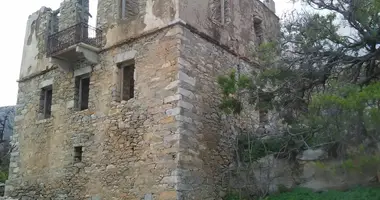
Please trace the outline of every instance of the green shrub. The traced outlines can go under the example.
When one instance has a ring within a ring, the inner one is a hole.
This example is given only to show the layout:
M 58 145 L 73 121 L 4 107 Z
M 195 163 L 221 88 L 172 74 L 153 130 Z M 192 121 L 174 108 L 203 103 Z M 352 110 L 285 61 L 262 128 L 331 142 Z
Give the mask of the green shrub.
M 0 171 L 0 181 L 1 183 L 5 183 L 5 182 L 8 178 L 8 172 L 6 171 Z
M 239 197 L 241 196 L 237 193 L 230 193 L 226 195 L 223 200 L 243 200 Z
M 380 198 L 380 188 L 357 188 L 346 192 L 332 191 L 324 192 L 320 193 L 316 193 L 311 190 L 302 188 L 297 188 L 290 192 L 274 195 L 268 197 L 267 200 L 344 200 L 379 200 Z
M 291 146 L 288 144 L 289 140 L 288 138 L 282 137 L 277 137 L 265 139 L 261 139 L 254 136 L 249 136 L 243 135 L 238 138 L 239 154 L 241 161 L 245 162 L 256 161 L 268 155 L 275 154 L 289 154 L 289 150 L 287 147 Z

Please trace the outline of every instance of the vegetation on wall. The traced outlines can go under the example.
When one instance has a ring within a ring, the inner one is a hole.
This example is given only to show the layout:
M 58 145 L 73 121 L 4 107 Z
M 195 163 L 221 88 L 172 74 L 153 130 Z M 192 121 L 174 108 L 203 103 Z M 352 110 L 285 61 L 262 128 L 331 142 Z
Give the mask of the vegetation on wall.
M 329 191 L 318 193 L 316 193 L 309 189 L 301 188 L 296 188 L 296 189 L 282 193 L 273 195 L 266 197 L 260 198 L 260 200 L 343 200 L 341 199 L 348 200 L 376 200 L 380 199 L 380 188 L 356 188 L 345 192 L 341 191 Z M 229 194 L 224 200 L 241 200 L 240 196 L 237 194 Z M 247 199 L 241 199 L 244 200 L 249 200 Z
M 278 158 L 284 158 L 293 159 L 301 152 L 308 149 L 322 149 L 328 151 L 329 157 L 343 159 L 341 167 L 347 171 L 359 168 L 359 172 L 370 165 L 374 169 L 380 169 L 380 163 L 375 162 L 380 140 L 380 0 L 355 0 L 351 1 L 341 0 L 294 0 L 303 3 L 312 8 L 310 12 L 306 11 L 290 13 L 282 24 L 281 37 L 279 41 L 268 41 L 262 44 L 254 50 L 254 57 L 258 57 L 259 62 L 256 70 L 249 74 L 240 74 L 234 71 L 217 79 L 222 92 L 223 99 L 220 107 L 228 114 L 240 115 L 245 111 L 261 110 L 272 111 L 277 114 L 282 124 L 281 129 L 276 126 L 275 137 L 266 137 L 262 138 L 252 136 L 253 131 L 247 131 L 246 136 L 238 138 L 237 146 L 238 152 L 237 156 L 240 162 L 252 163 L 268 155 L 274 155 Z M 249 106 L 243 103 L 247 94 L 249 98 Z M 342 31 L 342 27 L 351 29 L 349 33 Z M 326 11 L 321 14 L 320 10 Z M 268 193 L 262 192 L 264 196 Z

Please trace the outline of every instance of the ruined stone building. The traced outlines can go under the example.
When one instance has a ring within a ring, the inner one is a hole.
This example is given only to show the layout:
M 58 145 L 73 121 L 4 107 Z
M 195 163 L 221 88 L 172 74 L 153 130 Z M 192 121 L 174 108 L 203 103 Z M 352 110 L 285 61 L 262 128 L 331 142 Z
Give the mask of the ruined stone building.
M 29 16 L 27 27 L 19 80 L 19 88 L 13 140 L 15 147 L 11 155 L 10 172 L 5 191 L 6 197 L 25 200 L 80 200 L 129 200 L 220 199 L 225 190 L 220 178 L 233 160 L 231 129 L 218 107 L 220 93 L 216 80 L 217 76 L 225 74 L 231 69 L 250 70 L 255 59 L 251 58 L 251 49 L 261 42 L 274 39 L 279 29 L 279 19 L 274 13 L 274 2 L 270 0 L 263 3 L 258 0 L 98 0 L 97 21 L 96 27 L 89 26 L 89 0 L 64 0 L 57 10 L 44 7 Z

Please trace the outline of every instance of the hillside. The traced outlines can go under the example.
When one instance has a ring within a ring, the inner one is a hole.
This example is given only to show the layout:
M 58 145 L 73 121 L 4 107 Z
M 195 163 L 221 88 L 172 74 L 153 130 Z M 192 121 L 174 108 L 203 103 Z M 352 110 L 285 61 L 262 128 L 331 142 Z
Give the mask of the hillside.
M 4 138 L 5 140 L 9 140 L 11 135 L 12 135 L 13 129 L 14 120 L 15 112 L 15 107 L 13 106 L 9 106 L 5 107 L 0 107 L 0 131 L 1 131 L 3 127 L 2 128 L 2 123 L 7 116 L 7 120 L 5 124 L 4 134 Z

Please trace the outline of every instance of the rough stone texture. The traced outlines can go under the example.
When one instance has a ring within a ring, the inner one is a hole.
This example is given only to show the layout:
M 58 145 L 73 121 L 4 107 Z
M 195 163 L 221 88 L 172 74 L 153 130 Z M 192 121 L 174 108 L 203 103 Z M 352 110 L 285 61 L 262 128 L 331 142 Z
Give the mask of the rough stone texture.
M 48 36 L 55 33 L 55 32 L 50 29 L 52 23 L 59 23 L 55 25 L 59 28 L 54 31 L 61 31 L 65 29 L 81 22 L 87 23 L 89 18 L 88 14 L 84 14 L 82 18 L 82 10 L 78 4 L 78 0 L 64 0 L 61 5 L 58 11 L 53 11 L 51 8 L 41 7 L 41 9 L 30 15 L 27 22 L 26 31 L 24 42 L 22 61 L 20 72 L 20 79 L 28 78 L 40 73 L 42 71 L 51 69 L 53 66 L 48 57 L 46 57 L 46 51 Z M 88 13 L 89 7 L 89 0 L 81 0 L 86 13 Z M 53 16 L 57 12 L 61 13 L 54 22 Z
M 138 14 L 119 20 L 119 4 L 112 0 L 98 0 L 98 25 L 104 29 L 104 46 L 99 54 L 100 60 L 99 64 L 91 64 L 85 61 L 72 62 L 73 71 L 67 72 L 48 62 L 44 48 L 38 49 L 36 44 L 44 42 L 43 37 L 32 37 L 30 44 L 25 43 L 23 64 L 21 68 L 18 99 L 16 113 L 15 132 L 12 143 L 16 146 L 11 155 L 10 177 L 6 185 L 6 195 L 18 199 L 97 199 L 125 199 L 129 200 L 152 199 L 164 200 L 185 199 L 220 199 L 226 188 L 222 183 L 225 172 L 234 159 L 232 145 L 235 135 L 235 123 L 241 128 L 253 125 L 245 123 L 244 117 L 237 119 L 225 116 L 218 108 L 220 93 L 216 80 L 218 75 L 224 74 L 235 68 L 244 73 L 252 70 L 251 62 L 245 45 L 252 41 L 252 25 L 248 12 L 256 12 L 263 16 L 264 28 L 272 29 L 267 33 L 276 33 L 279 19 L 260 2 L 241 0 L 227 5 L 228 23 L 227 27 L 203 26 L 211 23 L 206 16 L 212 2 L 167 0 L 139 0 Z M 134 98 L 119 102 L 119 71 L 118 64 L 130 61 L 132 57 L 135 62 L 135 88 Z M 75 76 L 85 71 L 90 73 L 89 108 L 82 111 L 76 109 Z M 40 100 L 40 86 L 53 83 L 52 118 L 37 120 Z M 52 11 L 46 8 L 35 14 L 33 19 L 29 19 L 29 27 L 41 16 L 49 16 Z M 65 0 L 61 6 L 62 15 L 68 14 L 67 10 L 72 10 L 73 0 Z M 74 147 L 82 147 L 83 153 L 82 162 L 74 162 Z M 71 16 L 65 21 L 60 20 L 61 28 L 66 27 L 78 18 Z M 257 113 L 247 113 L 246 118 L 257 117 Z M 268 40 L 276 34 L 268 34 Z M 33 57 L 37 54 L 45 55 L 41 57 Z M 41 29 L 41 35 L 47 34 Z M 28 65 L 34 66 L 28 71 Z M 28 28 L 27 33 L 33 32 Z

